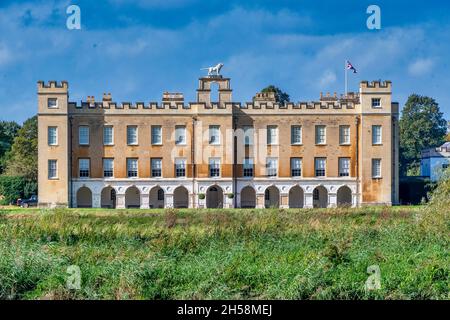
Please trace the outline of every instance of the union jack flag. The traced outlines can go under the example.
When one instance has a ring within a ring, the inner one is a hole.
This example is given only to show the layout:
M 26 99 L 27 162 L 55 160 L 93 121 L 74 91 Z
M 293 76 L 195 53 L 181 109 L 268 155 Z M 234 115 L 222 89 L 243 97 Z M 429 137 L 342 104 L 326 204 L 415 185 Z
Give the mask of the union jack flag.
M 350 61 L 347 60 L 347 69 L 349 70 L 353 70 L 353 73 L 357 73 L 357 71 L 353 65 L 352 65 Z

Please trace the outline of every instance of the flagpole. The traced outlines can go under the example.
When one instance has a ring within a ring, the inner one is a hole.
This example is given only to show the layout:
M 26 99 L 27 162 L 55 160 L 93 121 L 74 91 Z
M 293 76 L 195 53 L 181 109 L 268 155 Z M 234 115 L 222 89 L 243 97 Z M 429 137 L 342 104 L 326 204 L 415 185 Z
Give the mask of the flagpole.
M 347 61 L 345 61 L 344 64 L 345 80 L 345 93 L 344 97 L 348 96 L 347 95 L 348 89 L 348 79 L 347 70 L 348 72 L 347 65 Z

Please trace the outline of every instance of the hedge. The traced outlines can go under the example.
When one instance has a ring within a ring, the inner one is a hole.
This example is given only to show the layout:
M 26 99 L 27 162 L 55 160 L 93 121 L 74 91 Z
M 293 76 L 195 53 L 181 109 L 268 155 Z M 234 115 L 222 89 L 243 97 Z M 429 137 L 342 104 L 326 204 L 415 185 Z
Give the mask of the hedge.
M 1 198 L 0 200 L 0 204 L 5 205 L 15 203 L 18 198 L 26 199 L 37 193 L 37 182 L 29 180 L 21 176 L 0 176 L 0 194 Z

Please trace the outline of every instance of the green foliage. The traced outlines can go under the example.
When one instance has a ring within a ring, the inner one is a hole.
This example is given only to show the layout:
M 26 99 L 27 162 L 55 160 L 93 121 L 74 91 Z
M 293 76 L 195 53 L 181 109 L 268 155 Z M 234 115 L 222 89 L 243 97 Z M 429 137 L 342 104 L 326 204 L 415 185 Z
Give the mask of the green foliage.
M 275 299 L 448 299 L 448 230 L 438 229 L 431 233 L 428 226 L 417 222 L 416 216 L 427 208 L 366 208 L 358 209 L 292 210 L 217 210 L 119 210 L 109 211 L 104 209 L 38 210 L 4 210 L 0 212 L 0 299 Z M 381 290 L 365 291 L 364 285 L 368 277 L 367 266 L 379 265 L 381 273 Z M 67 269 L 72 264 L 81 268 L 81 290 L 66 289 Z
M 28 198 L 37 192 L 37 182 L 28 180 L 24 177 L 20 176 L 0 176 L 0 194 L 2 197 L 0 201 L 0 204 L 6 205 L 15 202 L 19 198 Z
M 37 128 L 37 116 L 35 116 L 25 121 L 22 127 L 18 132 L 13 144 L 11 150 L 7 155 L 5 174 L 12 176 L 23 176 L 32 181 L 37 181 L 37 147 L 38 143 Z
M 279 88 L 273 85 L 269 85 L 269 86 L 265 88 L 260 92 L 274 92 L 276 101 L 277 102 L 281 104 L 285 104 L 285 103 L 290 101 L 290 98 L 288 94 L 284 92 Z
M 400 120 L 400 171 L 401 175 L 418 175 L 419 172 L 421 151 L 424 149 L 439 146 L 445 142 L 446 129 L 447 123 L 443 117 L 443 113 L 440 111 L 438 103 L 432 98 L 413 94 L 408 99 L 405 106 L 402 111 L 402 116 Z
M 16 122 L 12 121 L 0 121 L 0 173 L 4 172 L 3 171 L 5 160 L 5 155 L 11 148 L 14 139 L 20 127 Z
M 228 193 L 227 196 L 229 199 L 233 199 L 234 197 L 234 193 Z
M 204 193 L 199 193 L 198 196 L 198 198 L 202 200 L 206 198 L 204 197 L 206 197 Z

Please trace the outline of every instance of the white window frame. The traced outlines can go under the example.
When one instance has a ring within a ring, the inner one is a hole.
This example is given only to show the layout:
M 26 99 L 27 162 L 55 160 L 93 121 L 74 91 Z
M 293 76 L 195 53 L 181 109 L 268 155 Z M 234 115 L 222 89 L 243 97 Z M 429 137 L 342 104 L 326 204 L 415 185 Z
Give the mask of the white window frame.
M 187 142 L 186 135 L 186 126 L 184 125 L 176 125 L 175 128 L 175 145 L 186 145 L 186 140 Z
M 151 128 L 151 144 L 154 145 L 162 145 L 162 126 L 160 125 L 152 125 Z M 160 139 L 157 139 L 158 138 Z
M 112 158 L 104 158 L 103 161 L 103 177 L 106 178 L 113 178 L 114 176 L 114 159 Z M 106 163 L 111 163 L 111 166 L 107 168 Z M 106 175 L 106 171 L 111 172 L 111 175 Z
M 381 108 L 381 98 L 372 98 L 371 101 L 371 107 L 376 109 Z M 378 103 L 377 104 L 374 102 L 378 101 Z
M 372 145 L 382 145 L 382 126 L 380 125 L 372 125 Z M 378 134 L 377 134 L 376 130 L 379 130 Z
M 254 163 L 253 158 L 244 158 L 243 165 L 243 170 L 242 175 L 247 178 L 254 177 Z
M 58 144 L 58 127 L 54 126 L 49 126 L 47 131 L 48 135 L 48 145 L 51 146 L 57 146 Z M 54 138 L 54 142 L 53 140 Z
M 209 128 L 209 144 L 212 145 L 220 145 L 221 141 L 220 136 L 220 125 L 210 125 Z
M 126 130 L 127 140 L 127 145 L 131 146 L 138 145 L 138 126 L 136 125 L 128 125 Z M 131 141 L 131 138 L 134 136 L 134 141 Z M 134 131 L 134 135 L 133 133 L 131 129 L 135 129 Z
M 300 157 L 293 157 L 295 158 L 291 158 L 290 165 L 291 173 L 291 177 L 302 177 L 302 158 Z M 295 169 L 296 173 L 294 175 L 294 171 Z
M 351 130 L 349 125 L 343 125 L 339 126 L 339 141 L 340 145 L 350 145 L 351 141 Z
M 79 158 L 78 161 L 78 174 L 79 178 L 89 178 L 90 176 L 90 159 L 88 158 Z M 83 171 L 83 175 L 82 173 Z
M 268 125 L 267 128 L 267 145 L 278 145 L 278 126 L 274 125 Z
M 47 108 L 50 109 L 58 109 L 58 99 L 56 98 L 48 98 L 47 101 Z M 54 101 L 54 105 L 53 103 Z
M 127 158 L 126 162 L 127 170 L 127 177 L 130 178 L 137 178 L 139 174 L 139 170 L 138 172 L 139 167 L 138 158 Z M 134 172 L 135 170 L 136 174 L 137 175 L 132 174 L 131 176 L 129 173 L 133 171 Z M 135 166 L 131 166 L 132 162 L 133 163 L 137 164 Z
M 374 158 L 376 159 L 372 159 L 372 178 L 377 179 L 383 178 L 382 177 L 382 159 L 378 158 Z
M 294 145 L 302 145 L 302 126 L 300 125 L 292 125 L 291 128 L 291 144 Z M 297 130 L 297 134 L 296 132 Z
M 326 145 L 326 126 L 324 125 L 316 125 L 315 128 L 315 144 L 318 145 Z M 323 130 L 323 131 L 321 130 L 322 128 Z
M 278 175 L 278 158 L 272 157 L 268 157 L 266 160 L 266 173 L 267 177 L 277 177 Z
M 177 158 L 176 157 L 174 167 L 175 165 L 175 177 L 180 178 L 185 178 L 187 173 L 186 172 L 186 158 Z M 178 174 L 181 173 L 184 172 L 184 174 Z
M 103 127 L 103 144 L 106 145 L 110 145 L 108 146 L 114 145 L 114 127 L 110 125 L 107 125 Z M 109 137 L 109 135 L 111 139 L 110 141 L 106 141 L 106 137 Z M 105 133 L 110 129 L 110 135 Z
M 214 157 L 209 159 L 209 176 L 215 178 L 221 177 L 221 159 L 219 158 Z M 213 175 L 213 171 L 214 169 L 214 173 Z
M 81 125 L 83 126 L 79 126 L 78 129 L 79 145 L 89 145 L 90 143 L 90 127 L 85 125 Z M 83 131 L 86 130 L 86 131 L 84 134 Z M 86 140 L 83 139 L 88 139 Z
M 351 159 L 348 157 L 340 157 L 338 160 L 338 171 L 339 177 L 348 177 L 350 176 L 351 164 Z
M 327 171 L 326 172 L 327 159 L 324 157 L 316 157 L 314 161 L 314 169 L 315 177 L 326 177 Z M 321 174 L 318 174 L 319 172 L 320 169 L 320 173 L 323 171 L 323 175 Z M 322 165 L 323 162 L 323 167 Z
M 162 178 L 163 174 L 162 158 L 151 158 L 151 177 L 154 178 Z M 159 172 L 159 174 L 154 174 L 157 172 Z
M 58 161 L 55 159 L 49 159 L 48 162 L 48 179 L 51 180 L 58 179 Z M 54 172 L 54 174 L 51 173 Z

